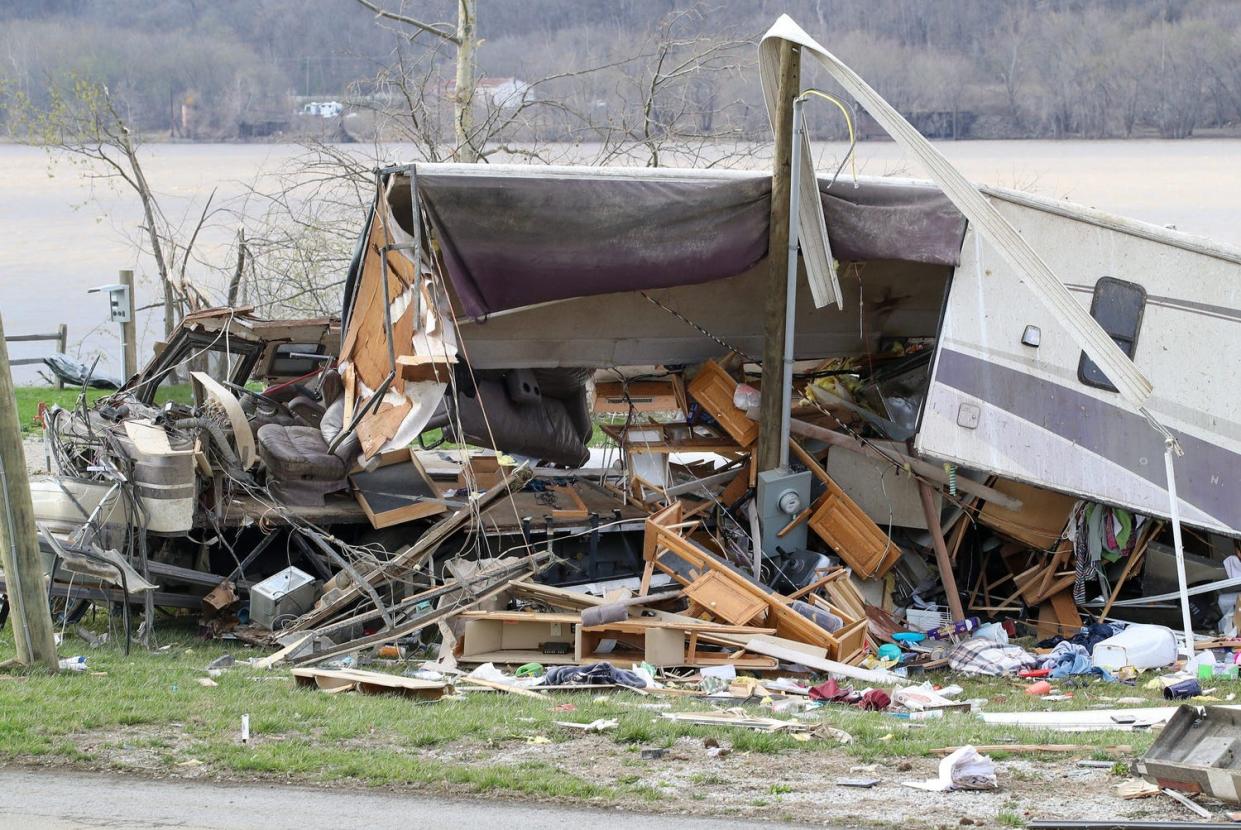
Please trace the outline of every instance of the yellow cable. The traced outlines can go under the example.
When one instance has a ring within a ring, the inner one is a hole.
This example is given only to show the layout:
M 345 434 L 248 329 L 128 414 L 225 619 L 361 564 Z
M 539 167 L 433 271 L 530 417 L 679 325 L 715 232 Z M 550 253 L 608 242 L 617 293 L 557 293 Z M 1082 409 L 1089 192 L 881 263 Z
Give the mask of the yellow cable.
M 850 141 L 850 147 L 846 159 L 850 164 L 853 179 L 856 185 L 858 177 L 856 167 L 856 137 L 850 113 L 847 108 L 838 98 L 812 88 L 803 91 L 799 97 L 804 97 L 812 95 L 822 98 L 834 104 L 841 112 L 845 119 Z M 833 176 L 832 183 L 834 183 L 837 176 Z M 842 161 L 841 168 L 845 165 Z M 836 175 L 840 174 L 838 169 Z

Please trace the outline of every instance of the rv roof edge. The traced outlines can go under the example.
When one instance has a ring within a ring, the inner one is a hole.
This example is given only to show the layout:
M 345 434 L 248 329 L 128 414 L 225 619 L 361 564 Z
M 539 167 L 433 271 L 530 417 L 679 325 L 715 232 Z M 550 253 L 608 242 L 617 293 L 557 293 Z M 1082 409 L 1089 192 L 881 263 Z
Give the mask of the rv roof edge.
M 1173 246 L 1185 250 L 1235 263 L 1241 264 L 1241 247 L 1222 243 L 1214 239 L 1135 219 L 1073 202 L 996 186 L 983 185 L 979 188 L 984 194 L 1003 201 L 1042 211 L 1132 236 Z

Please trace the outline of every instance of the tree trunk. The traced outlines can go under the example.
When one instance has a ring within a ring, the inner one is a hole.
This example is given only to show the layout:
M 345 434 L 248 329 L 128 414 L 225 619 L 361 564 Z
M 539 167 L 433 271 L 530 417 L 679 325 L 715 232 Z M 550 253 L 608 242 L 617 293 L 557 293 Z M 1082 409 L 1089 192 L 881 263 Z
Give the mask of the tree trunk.
M 468 163 L 478 162 L 478 153 L 472 143 L 473 119 L 472 108 L 476 82 L 475 73 L 475 22 L 476 0 L 458 0 L 457 47 L 456 81 L 454 109 L 456 160 Z
M 127 129 L 122 123 L 123 148 L 130 165 L 143 209 L 146 229 L 163 291 L 164 321 L 164 335 L 169 335 L 177 324 L 174 290 L 168 265 L 165 259 L 156 223 L 153 197 L 137 156 L 136 150 L 129 138 Z

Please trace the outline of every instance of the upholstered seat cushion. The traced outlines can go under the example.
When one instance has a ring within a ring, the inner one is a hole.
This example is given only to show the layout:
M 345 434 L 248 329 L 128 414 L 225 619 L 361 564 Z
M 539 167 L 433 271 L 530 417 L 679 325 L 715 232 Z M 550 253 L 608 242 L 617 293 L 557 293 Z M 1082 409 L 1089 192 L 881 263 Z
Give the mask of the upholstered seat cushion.
M 266 424 L 259 429 L 257 435 L 258 450 L 270 476 L 283 481 L 336 481 L 344 479 L 348 471 L 345 460 L 329 451 L 320 429 L 315 427 Z

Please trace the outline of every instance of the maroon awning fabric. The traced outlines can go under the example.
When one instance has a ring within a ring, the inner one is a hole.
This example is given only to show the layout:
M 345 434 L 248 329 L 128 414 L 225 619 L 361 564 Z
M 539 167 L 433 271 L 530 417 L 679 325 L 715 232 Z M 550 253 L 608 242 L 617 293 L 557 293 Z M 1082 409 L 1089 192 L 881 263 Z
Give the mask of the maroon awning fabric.
M 602 168 L 507 168 L 419 165 L 415 173 L 418 194 L 437 235 L 449 276 L 467 314 L 477 317 L 503 310 L 574 297 L 702 283 L 743 273 L 766 257 L 770 202 L 770 176 L 761 172 L 730 174 L 713 171 L 621 170 Z M 829 189 L 820 181 L 829 237 L 837 260 L 893 259 L 956 266 L 966 221 L 938 190 L 925 186 L 869 180 L 857 186 L 843 179 Z

